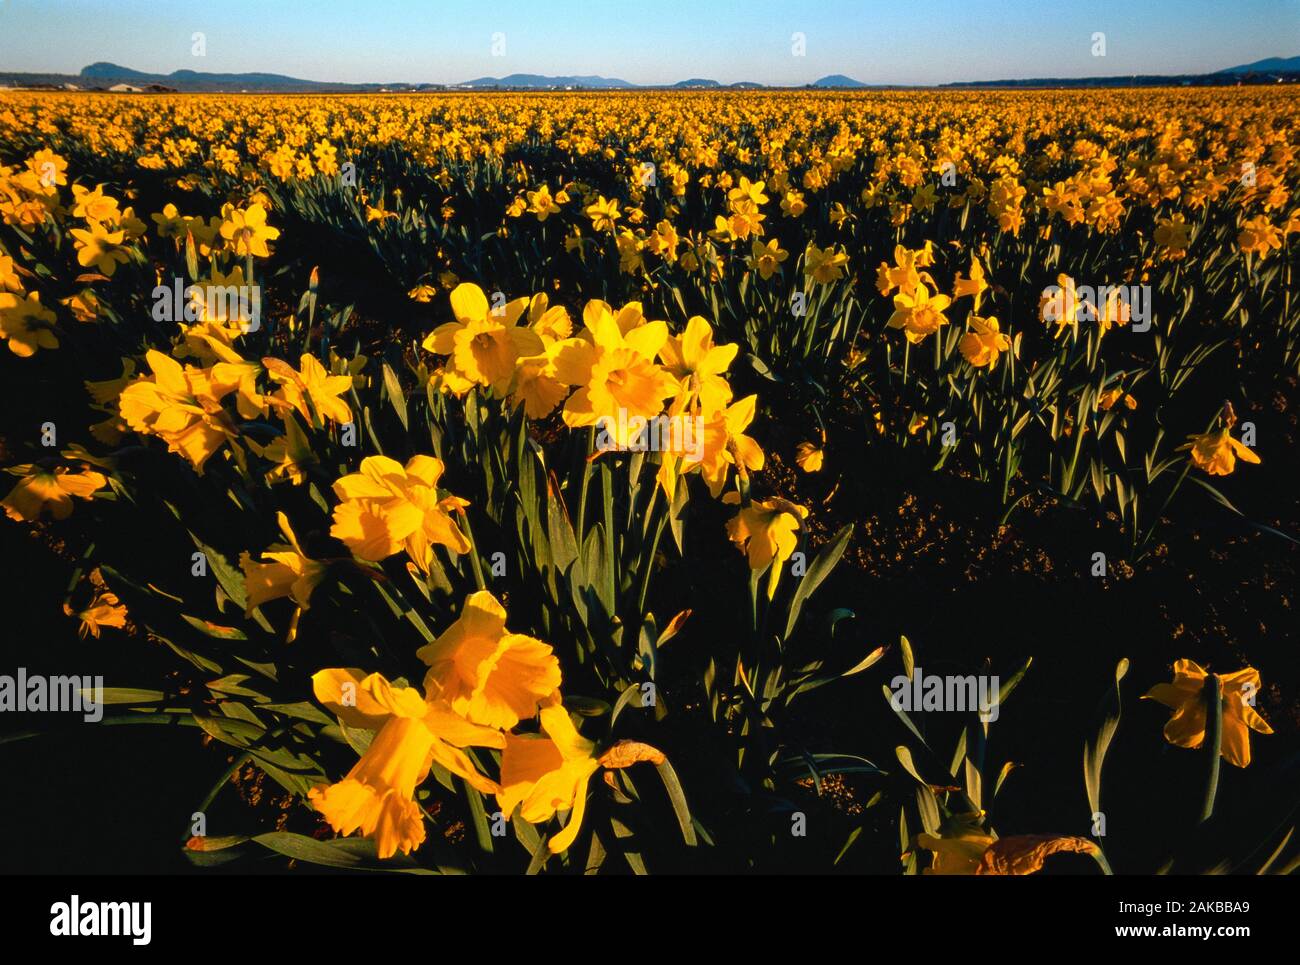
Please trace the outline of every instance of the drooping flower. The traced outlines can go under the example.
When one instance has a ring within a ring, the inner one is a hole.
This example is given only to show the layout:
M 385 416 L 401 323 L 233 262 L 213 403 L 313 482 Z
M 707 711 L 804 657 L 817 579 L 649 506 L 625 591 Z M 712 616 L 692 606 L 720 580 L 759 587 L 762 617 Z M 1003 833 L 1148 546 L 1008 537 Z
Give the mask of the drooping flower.
M 336 832 L 346 835 L 359 831 L 374 840 L 380 859 L 420 847 L 426 837 L 420 808 L 414 799 L 416 788 L 424 781 L 435 761 L 485 795 L 497 792 L 500 786 L 480 773 L 462 747 L 502 748 L 505 740 L 500 731 L 474 725 L 456 715 L 444 701 L 424 699 L 414 688 L 395 686 L 378 673 L 362 677 L 360 670 L 326 669 L 312 676 L 315 696 L 348 727 L 375 732 L 369 746 L 342 781 L 310 790 L 308 799 Z
M 973 299 L 973 307 L 972 311 L 977 313 L 980 309 L 983 294 L 989 287 L 985 277 L 982 265 L 976 257 L 972 255 L 969 279 L 958 275 L 954 282 L 954 299 L 970 295 Z
M 1225 426 L 1206 433 L 1189 435 L 1186 443 L 1178 447 L 1178 451 L 1189 450 L 1189 457 L 1193 465 L 1211 475 L 1229 475 L 1235 470 L 1237 459 L 1253 464 L 1259 464 L 1262 460 L 1253 450 L 1231 435 L 1229 427 Z
M 1204 744 L 1207 720 L 1207 708 L 1204 693 L 1207 672 L 1190 659 L 1181 659 L 1174 662 L 1174 678 L 1172 683 L 1158 684 L 1144 695 L 1144 699 L 1153 699 L 1174 711 L 1164 729 L 1164 736 L 1171 744 L 1186 748 L 1199 748 Z M 1219 685 L 1222 698 L 1222 721 L 1221 756 L 1235 766 L 1245 768 L 1251 761 L 1249 730 L 1263 734 L 1273 734 L 1272 727 L 1254 710 L 1254 699 L 1261 686 L 1261 679 L 1257 670 L 1247 667 L 1234 673 L 1219 675 Z
M 167 443 L 169 450 L 185 456 L 200 475 L 206 462 L 227 440 L 235 438 L 234 428 L 229 417 L 222 409 L 220 399 L 236 387 L 231 384 L 215 384 L 209 371 L 182 365 L 160 351 L 150 350 L 145 357 L 153 375 L 135 380 L 122 390 L 118 403 L 120 414 L 130 428 L 139 433 L 157 436 Z
M 425 681 L 426 693 L 444 698 L 454 711 L 475 724 L 510 730 L 521 720 L 535 716 L 539 703 L 556 691 L 561 681 L 559 664 L 549 645 L 530 636 L 506 631 L 506 611 L 491 593 L 485 590 L 468 595 L 459 618 L 433 642 L 417 650 L 417 656 L 429 666 Z
M 64 609 L 69 616 L 75 616 L 80 622 L 78 629 L 79 638 L 84 639 L 89 636 L 99 639 L 103 629 L 108 628 L 123 629 L 126 625 L 127 609 L 115 594 L 107 590 L 103 590 L 96 593 L 88 606 L 83 610 L 75 611 L 65 602 Z
M 296 371 L 284 361 L 271 357 L 263 358 L 262 363 L 271 379 L 279 384 L 279 389 L 268 399 L 272 404 L 283 409 L 290 408 L 298 412 L 309 425 L 318 417 L 322 423 L 328 421 L 346 424 L 352 421 L 351 409 L 340 396 L 351 388 L 353 381 L 352 375 L 331 375 L 314 355 L 303 353 L 300 362 L 300 371 Z
M 982 318 L 973 314 L 967 318 L 971 331 L 963 334 L 958 343 L 958 347 L 967 362 L 977 368 L 986 366 L 991 369 L 995 366 L 1000 353 L 1009 350 L 1011 345 L 1009 338 L 999 330 L 999 323 L 995 317 Z
M 405 466 L 388 457 L 372 456 L 363 460 L 359 472 L 342 477 L 334 483 L 334 491 L 342 502 L 334 510 L 331 534 L 345 543 L 356 556 L 369 561 L 380 561 L 404 549 L 412 561 L 423 570 L 428 571 L 433 545 L 443 545 L 458 553 L 468 552 L 472 547 L 450 514 L 469 504 L 456 496 L 438 497 L 437 484 L 444 470 L 444 463 L 433 457 L 417 454 Z
M 300 611 L 309 609 L 311 593 L 327 573 L 326 563 L 309 558 L 302 550 L 286 515 L 281 511 L 276 517 L 280 530 L 288 542 L 273 544 L 260 554 L 260 562 L 254 561 L 248 552 L 241 553 L 240 561 L 247 598 L 247 613 L 267 601 L 288 597 L 293 599 Z
M 741 549 L 746 551 L 750 568 L 757 573 L 769 568 L 767 596 L 771 599 L 774 595 L 785 561 L 791 557 L 798 545 L 798 531 L 809 514 L 806 508 L 777 497 L 767 500 L 756 500 L 741 509 L 727 524 L 729 538 Z M 732 492 L 724 496 L 723 503 L 736 504 L 740 501 L 739 494 Z
M 1086 838 L 1060 835 L 1020 835 L 996 838 L 979 826 L 980 815 L 958 815 L 950 819 L 946 828 L 938 835 L 923 833 L 917 836 L 917 845 L 932 852 L 931 864 L 922 873 L 933 875 L 1028 875 L 1040 871 L 1047 858 L 1056 853 L 1079 853 L 1095 855 L 1099 852 L 1098 844 Z
M 65 519 L 73 512 L 72 496 L 90 500 L 96 491 L 107 485 L 108 479 L 101 473 L 86 469 L 78 470 L 65 465 L 46 465 L 38 463 L 10 467 L 6 471 L 21 478 L 0 503 L 9 517 L 19 521 L 36 522 L 46 510 L 57 520 Z
M 501 768 L 501 789 L 496 796 L 502 814 L 512 814 L 519 806 L 521 818 L 532 824 L 539 824 L 552 818 L 559 810 L 571 811 L 566 827 L 550 839 L 548 847 L 553 854 L 567 849 L 577 837 L 585 813 L 588 782 L 599 766 L 594 743 L 580 735 L 557 696 L 550 705 L 542 708 L 539 714 L 542 734 L 506 735 Z
M 550 853 L 562 853 L 576 841 L 585 814 L 588 784 L 598 769 L 622 769 L 640 762 L 662 764 L 666 759 L 662 752 L 649 745 L 633 741 L 619 741 L 597 756 L 595 744 L 578 733 L 557 691 L 544 701 L 539 713 L 541 733 L 506 734 L 497 799 L 502 813 L 510 816 L 518 808 L 521 819 L 533 824 L 541 824 L 565 809 L 570 812 L 565 828 L 547 842 Z

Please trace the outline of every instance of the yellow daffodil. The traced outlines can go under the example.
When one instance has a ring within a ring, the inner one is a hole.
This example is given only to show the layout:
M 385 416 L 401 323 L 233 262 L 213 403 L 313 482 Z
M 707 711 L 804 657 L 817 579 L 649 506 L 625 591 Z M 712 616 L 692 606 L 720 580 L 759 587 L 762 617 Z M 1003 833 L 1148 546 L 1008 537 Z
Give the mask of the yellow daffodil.
M 1144 699 L 1153 699 L 1174 711 L 1164 729 L 1164 736 L 1171 744 L 1186 748 L 1199 748 L 1204 744 L 1207 720 L 1207 708 L 1203 690 L 1208 673 L 1192 660 L 1181 659 L 1174 662 L 1174 678 L 1172 683 L 1156 685 L 1144 695 Z M 1221 756 L 1236 767 L 1247 767 L 1251 760 L 1249 733 L 1250 729 L 1262 734 L 1273 734 L 1272 727 L 1254 710 L 1254 700 L 1261 687 L 1261 679 L 1257 670 L 1247 667 L 1234 673 L 1219 675 L 1219 684 L 1222 697 L 1222 721 Z
M 662 764 L 666 759 L 662 752 L 648 745 L 631 741 L 620 741 L 597 757 L 595 744 L 580 735 L 564 707 L 557 691 L 544 701 L 539 713 L 541 733 L 507 734 L 502 758 L 500 787 L 497 798 L 501 813 L 511 815 L 518 807 L 520 817 L 533 825 L 549 820 L 561 811 L 570 811 L 565 828 L 548 841 L 548 851 L 559 854 L 571 846 L 579 833 L 585 812 L 589 780 L 599 768 L 622 769 L 639 762 Z
M 1095 306 L 1079 295 L 1074 280 L 1065 274 L 1059 274 L 1056 285 L 1044 292 L 1040 299 L 1039 306 L 1040 317 L 1046 324 L 1056 324 L 1055 338 L 1060 338 L 1068 328 L 1074 327 L 1085 312 L 1092 314 L 1096 311 Z
M 807 473 L 819 472 L 823 468 L 824 460 L 824 450 L 811 440 L 799 443 L 796 452 L 796 463 L 801 470 Z
M 807 509 L 781 498 L 775 497 L 764 501 L 756 500 L 741 509 L 727 524 L 728 537 L 747 553 L 750 569 L 758 573 L 769 567 L 767 596 L 770 600 L 774 595 L 785 561 L 791 557 L 798 545 L 798 531 L 809 514 Z M 740 501 L 738 493 L 729 493 L 723 499 L 723 503 L 736 504 Z
M 922 282 L 911 293 L 901 292 L 893 297 L 895 310 L 887 322 L 887 328 L 902 328 L 909 343 L 918 344 L 949 322 L 944 312 L 950 304 L 948 296 L 940 294 L 931 295 L 927 287 Z
M 346 835 L 359 831 L 374 840 L 380 859 L 417 849 L 426 838 L 421 811 L 413 796 L 436 762 L 483 794 L 495 793 L 500 786 L 480 773 L 462 747 L 502 748 L 506 740 L 499 731 L 474 725 L 455 714 L 443 700 L 427 700 L 414 688 L 395 686 L 378 673 L 362 677 L 360 670 L 330 669 L 317 672 L 312 679 L 315 697 L 350 728 L 375 732 L 367 749 L 342 782 L 311 789 L 308 799 L 336 832 Z
M 754 239 L 750 257 L 747 262 L 750 268 L 759 272 L 760 277 L 764 280 L 770 279 L 773 274 L 780 270 L 780 265 L 787 260 L 789 253 L 781 248 L 778 239 L 774 238 L 765 244 L 760 239 Z
M 711 325 L 701 316 L 691 316 L 681 335 L 667 337 L 659 351 L 659 357 L 666 369 L 680 381 L 679 397 L 688 408 L 697 401 L 704 412 L 713 412 L 726 406 L 731 401 L 732 391 L 724 375 L 740 349 L 737 344 L 714 345 Z
M 958 347 L 966 361 L 975 368 L 986 367 L 992 369 L 996 364 L 999 354 L 1010 349 L 1011 344 L 1009 338 L 1000 332 L 998 320 L 994 317 L 982 318 L 973 314 L 967 319 L 970 330 L 959 339 Z
M 121 230 L 111 230 L 97 221 L 89 221 L 87 229 L 72 229 L 70 233 L 75 240 L 78 263 L 84 267 L 93 267 L 107 277 L 111 277 L 115 272 L 118 264 L 126 263 L 130 258 L 125 246 L 125 232 Z
M 1188 435 L 1188 442 L 1178 447 L 1178 451 L 1189 450 L 1189 457 L 1193 465 L 1211 475 L 1229 475 L 1235 470 L 1237 459 L 1253 464 L 1259 464 L 1262 460 L 1252 449 L 1231 436 L 1229 426 L 1205 433 Z
M 584 213 L 591 220 L 593 230 L 598 232 L 605 231 L 613 232 L 615 228 L 615 223 L 621 216 L 616 198 L 608 200 L 601 194 L 597 201 L 590 204 L 584 209 Z
M 233 253 L 240 257 L 251 256 L 265 258 L 271 256 L 267 242 L 276 240 L 280 234 L 279 230 L 267 224 L 267 213 L 260 203 L 252 203 L 245 209 L 240 209 L 228 204 L 223 210 L 219 233 Z
M 85 640 L 88 635 L 100 640 L 102 630 L 106 628 L 125 629 L 128 614 L 127 609 L 115 594 L 105 590 L 96 593 L 89 605 L 81 611 L 73 611 L 69 605 L 65 604 L 64 609 L 69 616 L 75 616 L 80 622 L 78 629 L 78 637 Z
M 327 566 L 322 562 L 307 557 L 302 550 L 286 515 L 282 512 L 277 514 L 277 523 L 288 544 L 273 544 L 261 553 L 259 563 L 246 551 L 241 554 L 240 561 L 247 598 L 247 612 L 268 601 L 287 597 L 292 598 L 299 610 L 309 610 L 311 594 L 326 574 Z
M 25 464 L 10 468 L 6 471 L 21 478 L 0 503 L 9 517 L 17 521 L 37 522 L 46 511 L 56 520 L 65 519 L 73 512 L 72 496 L 90 500 L 95 492 L 107 485 L 108 479 L 101 473 L 86 469 L 77 470 L 64 465 Z
M 0 292 L 0 338 L 4 338 L 13 354 L 24 358 L 33 356 L 39 349 L 54 349 L 60 345 L 52 327 L 56 320 L 55 314 L 41 304 L 39 291 L 21 296 L 6 292 Z
M 476 724 L 508 730 L 524 719 L 535 717 L 539 703 L 556 691 L 561 681 L 559 664 L 549 645 L 528 635 L 506 632 L 506 610 L 489 591 L 479 591 L 467 596 L 459 618 L 432 643 L 417 650 L 417 656 L 429 666 L 425 681 L 426 692 L 446 700 L 455 712 Z
M 1266 258 L 1271 250 L 1280 250 L 1282 246 L 1282 235 L 1276 226 L 1272 225 L 1264 215 L 1260 215 L 1243 223 L 1237 239 L 1240 250 L 1246 254 L 1258 254 L 1261 259 Z
M 977 313 L 980 309 L 983 294 L 989 287 L 984 274 L 983 268 L 978 258 L 972 256 L 970 274 L 967 279 L 958 274 L 954 283 L 954 299 L 969 296 L 973 297 L 973 306 L 972 311 Z
M 234 389 L 229 385 L 214 386 L 210 371 L 182 365 L 158 350 L 150 350 L 145 357 L 153 375 L 136 379 L 122 390 L 118 403 L 120 414 L 130 428 L 136 432 L 157 436 L 167 443 L 169 449 L 186 457 L 201 475 L 205 462 L 228 440 L 235 437 L 233 424 L 221 406 L 221 397 Z
M 559 343 L 554 351 L 555 376 L 566 384 L 579 387 L 564 404 L 563 419 L 570 427 L 601 426 L 608 432 L 616 446 L 626 448 L 634 442 L 629 427 L 636 419 L 648 419 L 662 412 L 664 400 L 678 392 L 679 384 L 669 372 L 654 362 L 669 336 L 664 321 L 644 322 L 639 305 L 628 305 L 616 315 L 603 303 L 596 303 L 583 312 L 587 327 L 582 336 Z
M 279 384 L 279 388 L 269 399 L 270 403 L 282 409 L 291 409 L 298 412 L 309 425 L 317 419 L 345 424 L 352 422 L 352 410 L 340 396 L 351 388 L 353 380 L 351 375 L 331 375 L 318 359 L 309 354 L 302 354 L 300 364 L 300 370 L 296 371 L 282 360 L 270 357 L 264 358 L 262 363 L 271 379 Z
M 805 251 L 804 266 L 804 274 L 811 277 L 818 284 L 828 284 L 843 277 L 845 268 L 848 263 L 848 255 L 843 252 L 835 252 L 833 245 L 822 250 L 810 241 Z
M 914 291 L 924 282 L 937 288 L 933 278 L 928 272 L 919 270 L 929 263 L 928 249 L 913 251 L 899 244 L 895 248 L 893 265 L 882 261 L 877 270 L 877 288 L 881 295 L 888 297 L 893 291 L 906 292 Z
M 529 306 L 528 297 L 500 303 L 495 310 L 481 289 L 473 283 L 462 283 L 451 292 L 450 301 L 455 321 L 438 326 L 423 342 L 424 350 L 449 357 L 445 383 L 454 394 L 463 395 L 476 385 L 488 388 L 499 397 L 508 394 L 518 358 L 542 354 L 546 347 L 541 337 L 531 328 L 516 324 Z
M 467 553 L 471 546 L 450 514 L 469 504 L 455 496 L 438 497 L 437 484 L 444 470 L 444 464 L 433 456 L 416 455 L 405 466 L 388 457 L 372 456 L 363 460 L 359 472 L 341 477 L 332 487 L 341 502 L 334 510 L 331 534 L 345 543 L 357 557 L 371 561 L 383 560 L 404 548 L 412 561 L 423 570 L 428 570 L 433 545 L 443 545 L 457 553 Z

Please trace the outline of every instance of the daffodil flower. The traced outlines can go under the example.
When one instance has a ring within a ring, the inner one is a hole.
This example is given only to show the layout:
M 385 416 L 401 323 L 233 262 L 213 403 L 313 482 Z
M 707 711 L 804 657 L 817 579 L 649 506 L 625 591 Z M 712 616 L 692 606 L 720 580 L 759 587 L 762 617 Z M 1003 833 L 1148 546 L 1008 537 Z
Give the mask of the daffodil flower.
M 426 693 L 439 695 L 457 713 L 476 724 L 503 729 L 513 728 L 520 720 L 535 716 L 539 703 L 554 694 L 562 681 L 558 661 L 549 645 L 528 635 L 506 632 L 506 610 L 489 591 L 479 591 L 467 596 L 460 617 L 433 642 L 417 650 L 417 656 L 430 667 L 425 678 Z
M 1181 659 L 1174 662 L 1174 678 L 1172 683 L 1156 684 L 1143 698 L 1159 702 L 1174 711 L 1164 729 L 1164 736 L 1171 744 L 1186 748 L 1198 748 L 1203 745 L 1206 733 L 1207 709 L 1203 693 L 1207 672 L 1192 660 Z M 1222 723 L 1221 756 L 1236 767 L 1246 767 L 1251 761 L 1249 730 L 1263 734 L 1273 734 L 1272 728 L 1254 709 L 1254 696 L 1260 689 L 1261 679 L 1257 670 L 1247 667 L 1234 673 L 1219 676 L 1222 699 Z
M 495 793 L 500 785 L 481 774 L 461 747 L 502 748 L 506 739 L 499 731 L 470 723 L 454 713 L 444 700 L 427 700 L 414 688 L 395 686 L 378 673 L 362 677 L 360 670 L 325 669 L 312 676 L 315 697 L 350 728 L 376 732 L 365 752 L 342 781 L 309 791 L 309 800 L 337 833 L 348 835 L 358 831 L 374 839 L 380 859 L 417 848 L 426 840 L 420 806 L 414 801 L 415 789 L 424 781 L 435 762 L 466 781 L 474 789 L 485 794 Z

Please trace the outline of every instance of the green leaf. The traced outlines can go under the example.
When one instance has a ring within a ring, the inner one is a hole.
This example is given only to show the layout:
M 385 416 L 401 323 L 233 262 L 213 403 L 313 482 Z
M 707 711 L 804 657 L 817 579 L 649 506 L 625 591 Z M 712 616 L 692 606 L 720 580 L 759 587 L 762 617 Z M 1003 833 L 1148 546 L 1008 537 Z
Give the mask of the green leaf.
M 827 545 L 820 550 L 799 582 L 791 601 L 783 639 L 789 639 L 805 602 L 832 571 L 842 556 L 852 535 L 853 524 L 849 523 L 842 527 Z
M 365 870 L 423 874 L 436 874 L 437 872 L 418 866 L 411 858 L 397 855 L 382 861 L 377 856 L 374 843 L 368 838 L 342 838 L 329 841 L 318 841 L 312 838 L 290 832 L 276 831 L 256 836 L 252 840 L 270 850 L 289 858 L 323 866 L 352 870 Z

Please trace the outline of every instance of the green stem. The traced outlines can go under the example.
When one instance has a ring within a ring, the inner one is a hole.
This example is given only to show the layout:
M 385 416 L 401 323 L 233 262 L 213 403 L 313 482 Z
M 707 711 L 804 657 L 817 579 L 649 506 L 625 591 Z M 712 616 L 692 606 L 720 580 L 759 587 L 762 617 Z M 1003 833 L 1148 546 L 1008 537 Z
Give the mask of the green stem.
M 205 813 L 225 785 L 240 768 L 251 759 L 251 754 L 245 753 L 238 756 L 224 772 L 202 801 L 195 809 L 195 813 Z M 192 836 L 187 832 L 183 837 L 187 840 Z
M 461 520 L 465 530 L 466 536 L 471 545 L 469 554 L 477 588 L 485 591 L 486 585 L 481 565 L 477 543 L 474 536 L 468 513 L 461 513 Z
M 593 465 L 590 457 L 594 447 L 596 429 L 592 427 L 589 431 L 583 466 L 578 512 L 574 525 L 576 540 L 580 553 L 583 545 L 586 509 L 589 484 Z
M 1223 718 L 1221 685 L 1217 674 L 1209 673 L 1206 678 L 1201 697 L 1206 703 L 1206 721 L 1205 750 L 1209 755 L 1209 763 L 1203 808 L 1198 823 L 1203 824 L 1212 816 L 1216 799 L 1220 768 Z

